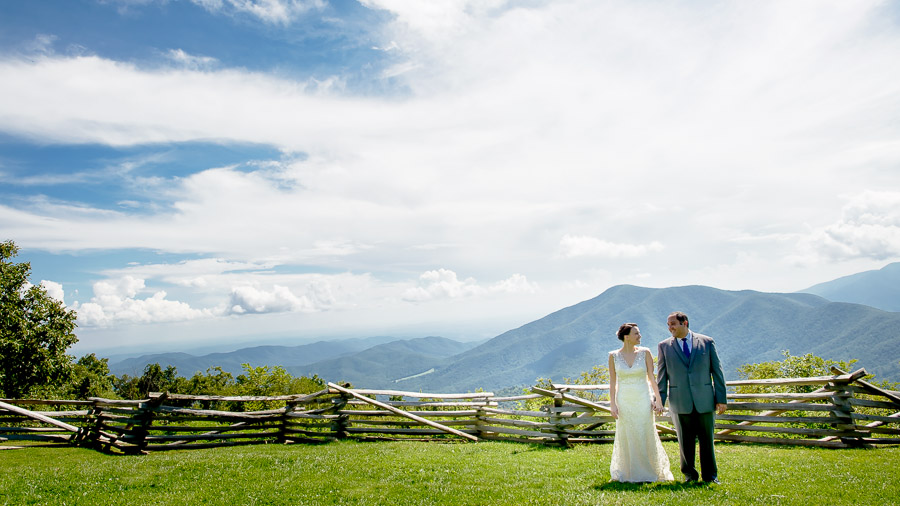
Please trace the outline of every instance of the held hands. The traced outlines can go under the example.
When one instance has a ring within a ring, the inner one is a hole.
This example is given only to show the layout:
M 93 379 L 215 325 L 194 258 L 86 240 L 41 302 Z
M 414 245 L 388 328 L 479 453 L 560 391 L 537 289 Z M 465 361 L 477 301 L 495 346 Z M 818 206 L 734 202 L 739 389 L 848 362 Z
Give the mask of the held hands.
M 659 399 L 654 397 L 652 400 L 651 405 L 654 412 L 659 415 L 663 413 L 664 412 L 664 408 L 662 404 Z

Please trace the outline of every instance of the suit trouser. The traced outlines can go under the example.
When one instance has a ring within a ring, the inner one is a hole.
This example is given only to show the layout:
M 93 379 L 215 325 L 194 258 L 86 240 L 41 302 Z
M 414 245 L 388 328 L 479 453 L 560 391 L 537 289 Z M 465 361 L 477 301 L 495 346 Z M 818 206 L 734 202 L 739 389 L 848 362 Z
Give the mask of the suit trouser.
M 695 468 L 695 454 L 696 444 L 699 440 L 700 456 L 700 463 L 703 481 L 710 481 L 717 478 L 717 468 L 714 450 L 714 428 L 715 420 L 713 412 L 699 413 L 695 409 L 690 413 L 680 413 L 672 417 L 675 427 L 679 444 L 681 470 L 687 480 L 696 480 L 700 477 Z

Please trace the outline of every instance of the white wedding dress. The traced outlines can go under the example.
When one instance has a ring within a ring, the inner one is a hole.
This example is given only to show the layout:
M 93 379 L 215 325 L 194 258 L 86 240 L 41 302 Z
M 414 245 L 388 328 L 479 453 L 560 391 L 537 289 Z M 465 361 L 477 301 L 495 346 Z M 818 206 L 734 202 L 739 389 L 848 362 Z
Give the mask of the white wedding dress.
M 618 415 L 612 457 L 610 465 L 611 480 L 622 482 L 645 482 L 672 481 L 674 478 L 669 466 L 669 460 L 662 446 L 655 427 L 655 419 L 651 405 L 651 392 L 645 363 L 646 359 L 644 354 L 651 352 L 646 348 L 638 348 L 633 364 L 629 367 L 618 350 L 609 353 L 613 355 L 617 382 L 616 402 L 618 409 Z

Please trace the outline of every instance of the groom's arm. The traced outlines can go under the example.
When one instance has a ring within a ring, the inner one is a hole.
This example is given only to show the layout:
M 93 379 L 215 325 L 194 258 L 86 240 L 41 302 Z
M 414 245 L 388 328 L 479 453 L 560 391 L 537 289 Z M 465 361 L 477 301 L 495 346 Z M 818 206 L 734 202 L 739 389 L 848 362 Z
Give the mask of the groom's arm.
M 657 369 L 657 384 L 660 395 L 660 402 L 664 407 L 668 394 L 668 381 L 665 357 L 663 353 L 663 347 L 662 343 L 659 343 L 658 347 L 657 362 L 658 360 Z
M 713 379 L 714 389 L 714 394 L 716 406 L 716 411 L 720 414 L 725 411 L 727 402 L 726 384 L 723 372 L 716 348 L 714 340 L 710 339 L 708 343 L 708 347 L 710 351 L 710 371 Z

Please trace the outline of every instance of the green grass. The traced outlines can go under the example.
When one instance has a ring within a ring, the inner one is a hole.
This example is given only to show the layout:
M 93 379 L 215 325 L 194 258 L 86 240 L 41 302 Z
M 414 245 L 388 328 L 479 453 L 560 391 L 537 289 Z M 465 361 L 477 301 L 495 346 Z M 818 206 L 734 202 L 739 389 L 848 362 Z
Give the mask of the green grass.
M 900 447 L 863 450 L 832 450 L 719 443 L 717 450 L 722 485 L 650 484 L 637 485 L 609 483 L 610 445 L 585 445 L 563 450 L 515 443 L 340 442 L 323 445 L 275 445 L 161 452 L 138 456 L 109 455 L 81 448 L 32 448 L 0 451 L 0 505 L 44 504 L 125 505 L 169 504 L 173 505 L 264 504 L 306 505 L 330 504 L 563 505 L 631 504 L 645 506 L 659 504 L 809 505 L 875 505 L 900 504 Z M 664 443 L 677 478 L 679 474 L 676 444 Z

